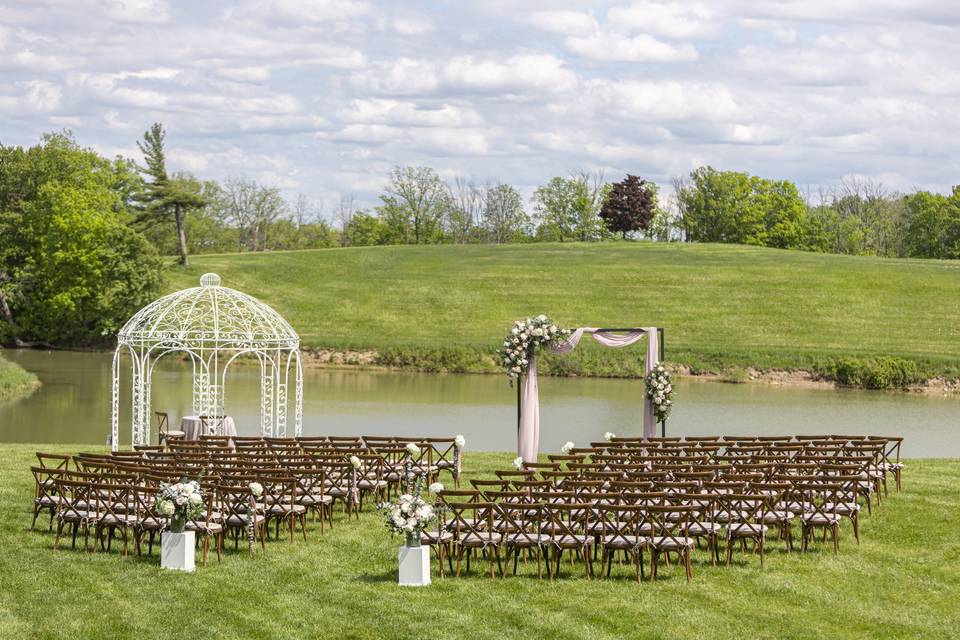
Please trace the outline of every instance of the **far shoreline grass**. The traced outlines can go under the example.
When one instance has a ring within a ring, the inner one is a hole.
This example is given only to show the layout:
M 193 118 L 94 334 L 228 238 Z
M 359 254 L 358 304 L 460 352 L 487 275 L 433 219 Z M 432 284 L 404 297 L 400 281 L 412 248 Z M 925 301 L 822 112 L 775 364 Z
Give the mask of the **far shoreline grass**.
M 520 575 L 490 580 L 481 561 L 469 577 L 435 579 L 428 589 L 396 587 L 396 548 L 401 541 L 389 535 L 368 503 L 359 521 L 348 522 L 338 511 L 333 530 L 320 535 L 318 525 L 310 524 L 308 542 L 272 542 L 252 559 L 229 546 L 221 564 L 215 558 L 191 576 L 161 571 L 156 548 L 152 557 L 122 559 L 117 549 L 92 555 L 70 549 L 69 541 L 57 552 L 41 518 L 36 532 L 29 532 L 34 483 L 29 471 L 36 450 L 76 453 L 77 445 L 0 445 L 0 612 L 0 638 L 179 638 L 201 636 L 215 638 L 477 638 L 537 637 L 552 638 L 812 638 L 956 638 L 960 632 L 960 566 L 956 562 L 958 531 L 946 514 L 960 510 L 960 460 L 907 459 L 901 494 L 893 493 L 861 523 L 862 545 L 856 545 L 848 523 L 843 524 L 840 557 L 818 542 L 806 553 L 785 554 L 783 542 L 770 543 L 764 569 L 755 556 L 735 554 L 733 566 L 711 567 L 703 549 L 695 552 L 693 581 L 688 584 L 680 571 L 663 571 L 656 582 L 636 584 L 629 567 L 614 566 L 613 579 L 588 581 L 565 563 L 558 581 L 537 580 L 534 564 L 520 565 Z M 464 461 L 465 479 L 491 477 L 494 469 L 508 468 L 513 454 L 471 452 L 468 441 Z
M 960 291 L 955 286 L 960 263 L 829 255 L 731 245 L 614 242 L 485 246 L 397 246 L 193 256 L 190 267 L 169 270 L 169 290 L 194 286 L 202 272 L 217 271 L 226 285 L 258 297 L 284 315 L 297 330 L 307 351 L 345 351 L 345 363 L 363 360 L 356 353 L 374 352 L 364 365 L 432 372 L 499 373 L 496 349 L 514 318 L 546 312 L 562 325 L 626 326 L 655 325 L 666 328 L 666 359 L 696 374 L 712 374 L 738 381 L 744 370 L 806 372 L 814 379 L 867 388 L 910 387 L 933 379 L 960 380 L 960 330 L 956 322 Z M 630 378 L 642 375 L 642 347 L 619 350 L 591 348 L 585 343 L 570 356 L 543 358 L 543 374 Z
M 11 401 L 28 395 L 40 386 L 40 382 L 34 374 L 24 369 L 17 364 L 6 359 L 0 349 L 0 402 Z

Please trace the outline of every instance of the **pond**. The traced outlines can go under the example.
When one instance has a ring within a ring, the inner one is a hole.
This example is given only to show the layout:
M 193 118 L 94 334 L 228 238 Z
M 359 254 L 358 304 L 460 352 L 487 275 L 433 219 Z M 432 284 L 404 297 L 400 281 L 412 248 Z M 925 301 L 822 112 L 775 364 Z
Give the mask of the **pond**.
M 667 427 L 667 435 L 833 433 L 905 436 L 903 455 L 911 457 L 960 457 L 960 398 L 940 395 L 785 387 L 760 384 L 728 384 L 681 380 L 677 385 L 677 405 Z M 447 375 L 319 369 L 305 369 L 304 435 L 380 435 L 465 436 L 470 449 L 512 451 L 516 446 L 516 390 L 509 387 L 505 377 L 492 375 Z M 104 444 L 109 433 L 111 354 L 58 351 L 6 350 L 4 355 L 38 375 L 44 386 L 29 398 L 0 404 L 0 442 Z M 600 439 L 607 430 L 623 436 L 640 434 L 642 381 L 578 378 L 542 378 L 541 383 L 541 451 L 557 451 L 566 440 L 581 444 Z M 259 368 L 235 366 L 227 379 L 226 411 L 235 418 L 240 435 L 255 435 L 259 408 Z M 153 380 L 153 409 L 168 412 L 174 422 L 190 410 L 190 365 L 170 358 L 159 365 Z M 129 395 L 122 398 L 121 443 L 129 442 Z

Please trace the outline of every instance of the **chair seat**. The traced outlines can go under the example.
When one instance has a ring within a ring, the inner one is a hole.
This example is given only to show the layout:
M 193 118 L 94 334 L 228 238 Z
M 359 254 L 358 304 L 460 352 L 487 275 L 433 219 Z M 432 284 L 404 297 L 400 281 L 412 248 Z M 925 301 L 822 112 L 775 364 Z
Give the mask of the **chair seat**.
M 550 542 L 558 547 L 565 548 L 577 548 L 591 545 L 596 541 L 592 536 L 581 535 L 565 534 L 567 535 L 552 536 L 548 536 Z
M 186 530 L 208 535 L 215 535 L 220 533 L 223 529 L 223 525 L 215 522 L 203 523 L 187 522 L 185 528 Z
M 831 503 L 824 504 L 823 509 L 828 512 L 834 512 L 839 515 L 849 515 L 859 513 L 861 506 L 859 503 L 851 502 L 844 502 L 835 504 Z
M 333 501 L 333 496 L 328 495 L 308 494 L 297 497 L 297 503 L 306 506 L 312 506 L 320 504 L 331 504 Z
M 423 531 L 420 536 L 421 544 L 425 544 L 429 545 L 436 544 L 445 544 L 453 540 L 453 535 L 451 532 L 445 531 L 438 534 L 436 531 L 426 532 L 428 531 Z
M 604 548 L 621 549 L 632 549 L 649 546 L 652 542 L 650 537 L 630 535 L 606 535 L 601 538 L 600 543 Z
M 278 503 L 270 506 L 266 511 L 267 514 L 273 516 L 283 516 L 291 514 L 300 514 L 306 512 L 306 508 L 303 504 Z
M 385 488 L 388 484 L 386 480 L 376 480 L 362 479 L 357 482 L 359 488 L 367 490 Z
M 829 513 L 810 513 L 802 515 L 802 520 L 805 525 L 824 526 L 831 526 L 839 523 L 840 519 L 840 516 Z
M 180 430 L 169 430 L 162 433 L 163 436 L 169 438 L 185 438 L 186 435 L 184 431 Z
M 491 544 L 499 544 L 502 538 L 501 534 L 493 532 L 471 532 L 461 537 L 458 542 L 461 546 L 474 547 L 479 547 Z
M 718 532 L 723 528 L 723 524 L 714 522 L 698 522 L 696 523 L 691 523 L 688 528 L 687 533 L 688 536 L 698 536 L 714 534 Z
M 765 525 L 754 523 L 739 523 L 727 527 L 728 537 L 752 537 L 764 535 L 769 528 Z
M 61 496 L 52 496 L 46 495 L 35 499 L 35 505 L 42 507 L 53 507 L 58 505 L 61 500 Z
M 532 547 L 549 543 L 551 540 L 550 536 L 544 534 L 526 533 L 513 533 L 503 536 L 503 542 L 508 545 L 522 547 Z
M 694 539 L 689 537 L 666 537 L 658 536 L 652 538 L 652 544 L 655 548 L 663 550 L 669 550 L 687 548 L 692 548 L 695 544 Z
M 766 524 L 782 524 L 791 522 L 795 519 L 796 515 L 794 512 L 787 510 L 776 510 L 764 513 L 762 521 Z
M 249 516 L 231 515 L 226 518 L 225 525 L 231 527 L 247 526 L 251 519 Z M 266 519 L 263 516 L 259 514 L 254 514 L 252 520 L 258 524 Z

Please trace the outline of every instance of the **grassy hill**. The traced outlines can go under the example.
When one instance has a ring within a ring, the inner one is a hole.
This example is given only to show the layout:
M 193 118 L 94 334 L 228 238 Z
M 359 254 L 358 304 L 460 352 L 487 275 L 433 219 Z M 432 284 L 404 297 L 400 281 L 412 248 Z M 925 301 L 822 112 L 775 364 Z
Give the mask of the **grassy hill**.
M 666 329 L 667 359 L 701 369 L 722 371 L 734 367 L 801 368 L 856 383 L 857 367 L 907 367 L 907 375 L 957 377 L 960 355 L 960 262 L 901 260 L 817 254 L 732 245 L 621 243 L 484 246 L 399 246 L 193 257 L 191 266 L 170 271 L 170 290 L 195 285 L 206 270 L 221 273 L 224 285 L 243 290 L 272 305 L 292 323 L 307 347 L 378 350 L 380 363 L 460 370 L 493 370 L 497 367 L 491 355 L 513 319 L 546 312 L 564 326 L 660 326 Z M 637 350 L 581 349 L 575 355 L 550 361 L 554 373 L 635 374 L 638 366 Z M 904 362 L 875 360 L 883 356 L 902 358 Z

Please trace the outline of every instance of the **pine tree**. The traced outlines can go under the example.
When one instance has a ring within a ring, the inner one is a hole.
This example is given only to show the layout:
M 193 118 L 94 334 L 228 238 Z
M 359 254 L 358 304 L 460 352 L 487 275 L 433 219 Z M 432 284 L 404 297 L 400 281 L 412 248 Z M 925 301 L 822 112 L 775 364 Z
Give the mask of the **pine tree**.
M 144 135 L 143 141 L 136 142 L 144 156 L 145 166 L 138 168 L 148 181 L 144 183 L 143 191 L 138 198 L 140 213 L 136 221 L 149 225 L 168 221 L 172 218 L 176 226 L 180 265 L 187 265 L 187 244 L 185 230 L 185 217 L 190 210 L 200 208 L 208 204 L 196 187 L 196 181 L 180 175 L 169 176 L 166 169 L 164 147 L 165 131 L 160 123 L 155 123 Z

